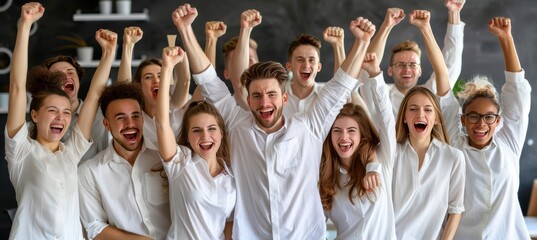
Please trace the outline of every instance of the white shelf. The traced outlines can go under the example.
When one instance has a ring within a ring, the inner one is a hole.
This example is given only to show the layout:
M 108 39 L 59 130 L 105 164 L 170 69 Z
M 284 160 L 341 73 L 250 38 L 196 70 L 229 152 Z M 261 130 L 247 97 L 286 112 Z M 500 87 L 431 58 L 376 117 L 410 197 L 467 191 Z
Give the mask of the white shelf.
M 76 13 L 73 16 L 73 21 L 148 21 L 149 19 L 148 9 L 144 9 L 142 13 L 132 13 L 127 15 L 121 14 L 111 14 L 89 13 L 82 13 L 80 9 L 78 9 Z
M 78 61 L 78 62 L 81 67 L 90 68 L 95 68 L 98 66 L 99 62 L 99 60 L 93 60 L 88 62 L 86 61 Z M 133 67 L 137 67 L 144 59 L 133 59 L 131 63 L 132 68 Z M 112 62 L 112 67 L 119 67 L 120 63 L 120 60 L 114 60 L 113 64 Z

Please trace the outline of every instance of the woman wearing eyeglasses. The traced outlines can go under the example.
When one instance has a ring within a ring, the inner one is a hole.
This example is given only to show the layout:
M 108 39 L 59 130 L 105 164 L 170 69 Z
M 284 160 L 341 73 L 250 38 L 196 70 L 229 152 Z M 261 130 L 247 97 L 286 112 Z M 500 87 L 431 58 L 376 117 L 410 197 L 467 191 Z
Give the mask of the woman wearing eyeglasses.
M 453 94 L 449 94 L 441 100 L 443 110 L 452 144 L 462 150 L 466 158 L 465 211 L 462 215 L 460 224 L 456 235 L 456 239 L 528 239 L 529 235 L 524 222 L 517 195 L 519 187 L 519 174 L 520 168 L 519 161 L 527 130 L 531 99 L 531 87 L 525 77 L 519 61 L 511 32 L 510 18 L 496 17 L 489 21 L 489 31 L 498 38 L 504 52 L 506 82 L 502 88 L 502 102 L 498 101 L 498 95 L 494 87 L 486 77 L 477 77 L 472 81 L 467 83 L 464 91 L 458 94 L 463 99 L 462 116 L 458 115 L 459 105 Z M 503 120 L 503 126 L 496 132 L 499 122 Z M 465 128 L 466 134 L 462 133 Z

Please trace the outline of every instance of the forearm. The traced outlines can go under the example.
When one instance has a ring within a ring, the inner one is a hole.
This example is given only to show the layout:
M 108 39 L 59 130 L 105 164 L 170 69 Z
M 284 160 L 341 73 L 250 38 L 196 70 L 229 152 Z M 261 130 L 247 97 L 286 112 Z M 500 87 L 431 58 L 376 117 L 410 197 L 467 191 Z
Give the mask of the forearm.
M 444 240 L 446 240 L 453 239 L 457 230 L 460 221 L 461 215 L 462 214 L 449 214 L 448 217 L 446 224 L 445 224 L 441 239 Z
M 522 71 L 522 68 L 519 60 L 514 41 L 513 37 L 511 35 L 507 36 L 499 37 L 499 41 L 501 45 L 503 51 L 505 62 L 505 70 L 509 72 L 518 72 Z
M 229 221 L 231 222 L 226 222 L 224 230 L 224 236 L 226 240 L 231 240 L 232 238 L 233 221 Z
M 197 74 L 203 72 L 211 64 L 209 60 L 201 48 L 196 38 L 191 25 L 182 29 L 177 29 L 180 33 L 183 44 L 186 51 L 191 69 L 193 74 Z
M 172 76 L 173 66 L 169 66 L 167 63 L 163 63 L 161 74 L 160 90 L 162 94 L 158 94 L 157 99 L 157 108 L 155 114 L 156 129 L 157 131 L 158 149 L 161 156 L 165 161 L 171 160 L 171 159 L 175 153 L 175 137 L 172 130 L 170 125 L 169 114 L 170 105 L 169 100 L 169 89 Z
M 444 61 L 442 53 L 435 39 L 430 25 L 420 28 L 421 33 L 424 41 L 427 54 L 429 61 L 430 62 L 436 77 L 437 95 L 443 96 L 450 90 L 449 79 L 446 65 Z
M 117 81 L 120 82 L 127 82 L 132 81 L 132 74 L 131 70 L 134 45 L 136 44 L 132 43 L 124 43 L 122 48 L 122 52 L 121 59 L 118 71 Z
M 356 39 L 348 55 L 345 59 L 341 65 L 341 69 L 349 75 L 354 78 L 358 78 L 359 72 L 360 72 L 362 63 L 369 44 L 369 41 L 365 41 L 357 39 Z
M 340 43 L 332 44 L 332 45 L 334 52 L 334 75 L 336 71 L 337 71 L 344 60 L 346 56 L 345 55 L 344 43 L 342 42 Z
M 172 101 L 173 105 L 177 108 L 182 108 L 186 103 L 189 99 L 189 95 L 190 83 L 191 78 L 188 59 L 184 58 L 182 62 L 178 63 L 174 68 L 176 78 L 177 76 L 177 80 L 175 83 L 175 87 L 173 91 L 172 97 Z
M 453 24 L 459 24 L 461 22 L 460 15 L 460 11 L 455 10 L 453 11 L 449 10 L 451 11 L 448 11 L 448 23 Z
M 216 51 L 217 39 L 215 38 L 210 37 L 206 37 L 206 41 L 205 48 L 204 50 L 205 54 L 213 66 L 216 67 Z
M 372 39 L 371 43 L 368 48 L 367 52 L 374 52 L 376 55 L 379 65 L 382 61 L 382 57 L 383 58 L 386 45 L 387 39 L 393 27 L 394 26 L 388 26 L 384 23 L 383 23 L 373 39 Z
M 93 239 L 98 240 L 117 240 L 121 239 L 140 240 L 149 240 L 152 238 L 144 236 L 131 233 L 113 226 L 109 226 L 105 228 Z

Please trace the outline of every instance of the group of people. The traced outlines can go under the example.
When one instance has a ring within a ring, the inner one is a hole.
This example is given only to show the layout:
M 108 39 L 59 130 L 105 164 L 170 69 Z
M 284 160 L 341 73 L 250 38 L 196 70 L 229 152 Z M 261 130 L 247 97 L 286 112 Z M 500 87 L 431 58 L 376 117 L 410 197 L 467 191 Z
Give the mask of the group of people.
M 18 207 L 9 239 L 213 239 L 325 239 L 328 219 L 334 223 L 338 239 L 529 239 L 517 196 L 520 157 L 528 125 L 531 89 L 517 56 L 509 17 L 493 17 L 488 24 L 489 31 L 498 38 L 504 54 L 506 82 L 502 88 L 502 100 L 489 80 L 481 75 L 467 83 L 458 100 L 451 89 L 461 72 L 464 24 L 459 17 L 465 1 L 444 0 L 448 11 L 448 24 L 443 51 L 437 44 L 430 25 L 430 11 L 414 9 L 408 16 L 409 22 L 420 31 L 433 74 L 424 86 L 415 86 L 421 74 L 421 51 L 415 41 L 404 41 L 393 48 L 387 73 L 394 81 L 394 86 L 387 86 L 380 66 L 389 32 L 407 16 L 402 9 L 389 8 L 379 30 L 367 19 L 360 16 L 349 23 L 354 42 L 347 54 L 343 46 L 344 30 L 339 27 L 328 27 L 322 36 L 334 49 L 334 77 L 323 85 L 316 83 L 316 75 L 321 69 L 319 39 L 307 34 L 299 35 L 290 45 L 286 65 L 271 61 L 259 62 L 256 52 L 257 44 L 250 37 L 254 28 L 263 22 L 261 12 L 251 9 L 240 14 L 240 34 L 224 45 L 224 75 L 234 90 L 233 96 L 215 71 L 216 40 L 227 31 L 224 22 L 208 22 L 205 27 L 206 41 L 204 50 L 197 41 L 192 25 L 199 13 L 195 7 L 185 4 L 174 10 L 171 17 L 182 40 L 183 47 L 169 46 L 163 49 L 161 58 L 147 59 L 140 64 L 132 78 L 131 62 L 135 44 L 144 36 L 139 27 L 128 27 L 124 30 L 121 62 L 116 83 L 106 87 L 117 46 L 118 34 L 106 29 L 96 30 L 95 37 L 102 49 L 102 55 L 84 102 L 77 97 L 83 71 L 76 61 L 66 56 L 54 57 L 28 72 L 28 50 L 30 26 L 44 15 L 45 7 L 33 1 L 22 6 L 10 77 L 8 117 L 5 130 L 5 148 L 10 178 L 15 189 Z M 26 91 L 31 93 L 30 122 L 26 122 Z M 198 86 L 191 97 L 188 92 L 191 76 Z

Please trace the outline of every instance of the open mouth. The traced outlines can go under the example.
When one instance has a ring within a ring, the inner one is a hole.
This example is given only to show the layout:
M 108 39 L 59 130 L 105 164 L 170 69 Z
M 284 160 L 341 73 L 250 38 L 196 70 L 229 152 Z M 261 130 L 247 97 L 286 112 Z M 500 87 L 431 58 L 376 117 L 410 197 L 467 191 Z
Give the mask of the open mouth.
M 482 131 L 484 130 L 480 131 L 474 130 L 473 132 L 476 137 L 481 138 L 485 138 L 487 136 L 488 132 L 489 131 Z
M 346 152 L 350 150 L 352 146 L 352 144 L 350 143 L 341 143 L 337 145 L 339 146 L 339 148 L 342 152 Z
M 159 88 L 157 87 L 155 88 L 153 88 L 151 92 L 154 99 L 156 99 L 158 96 Z
M 425 122 L 417 122 L 415 123 L 414 124 L 414 128 L 415 128 L 417 132 L 421 132 L 425 131 L 426 127 L 427 127 L 427 123 Z
M 74 84 L 71 82 L 66 82 L 63 87 L 65 92 L 67 93 L 71 93 L 74 92 Z
M 129 142 L 135 142 L 137 138 L 138 131 L 134 130 L 126 130 L 122 132 L 123 137 Z
M 201 149 L 206 151 L 211 149 L 214 145 L 214 143 L 210 142 L 206 142 L 204 143 L 200 143 L 199 146 Z
M 311 73 L 307 72 L 301 72 L 300 75 L 301 78 L 305 80 L 309 79 L 309 78 L 311 75 Z
M 272 115 L 274 111 L 275 110 L 265 110 L 263 111 L 259 111 L 260 115 L 261 118 L 264 119 L 269 119 Z
M 64 127 L 63 125 L 51 125 L 51 127 L 50 128 L 52 133 L 55 134 L 59 134 L 63 131 Z

